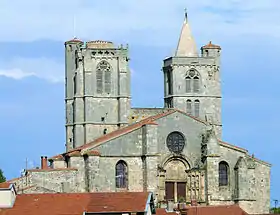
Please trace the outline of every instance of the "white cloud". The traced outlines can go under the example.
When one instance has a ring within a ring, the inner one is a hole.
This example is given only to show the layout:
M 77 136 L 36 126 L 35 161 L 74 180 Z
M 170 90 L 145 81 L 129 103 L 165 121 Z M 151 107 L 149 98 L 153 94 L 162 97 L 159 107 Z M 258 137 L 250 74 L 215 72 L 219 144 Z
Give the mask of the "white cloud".
M 32 76 L 48 80 L 49 81 L 55 83 L 64 81 L 64 64 L 51 59 L 45 58 L 14 58 L 13 60 L 2 62 L 0 60 L 0 76 L 3 76 L 15 79 L 17 80 Z
M 245 34 L 253 34 L 279 37 L 280 33 L 279 18 L 280 20 L 280 5 L 278 0 L 249 0 L 245 1 L 239 0 L 207 0 L 195 1 L 177 0 L 176 2 L 168 0 L 143 0 L 140 2 L 137 0 L 116 0 L 92 1 L 86 0 L 76 1 L 56 0 L 43 1 L 27 0 L 23 1 L 19 0 L 14 0 L 12 4 L 10 0 L 2 0 L 0 4 L 0 11 L 1 15 L 0 26 L 2 30 L 0 36 L 0 41 L 31 41 L 44 38 L 47 39 L 66 40 L 72 37 L 74 33 L 73 20 L 74 14 L 76 17 L 76 33 L 79 37 L 87 39 L 105 39 L 116 40 L 122 42 L 147 42 L 160 44 L 162 45 L 174 38 L 178 33 L 183 17 L 183 8 L 187 7 L 189 11 L 192 24 L 195 34 L 200 35 L 203 33 L 202 37 L 223 38 L 226 36 L 239 36 Z
M 0 76 L 6 76 L 4 77 L 12 78 L 17 80 L 27 77 L 36 75 L 33 73 L 26 73 L 19 69 L 12 69 L 10 70 L 0 70 Z

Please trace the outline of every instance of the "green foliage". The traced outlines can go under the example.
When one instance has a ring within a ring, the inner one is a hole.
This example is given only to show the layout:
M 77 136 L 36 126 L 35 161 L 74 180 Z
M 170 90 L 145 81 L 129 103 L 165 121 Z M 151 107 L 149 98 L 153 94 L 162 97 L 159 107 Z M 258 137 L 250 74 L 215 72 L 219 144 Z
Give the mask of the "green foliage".
M 182 196 L 181 195 L 178 199 L 179 203 L 184 203 L 185 202 L 185 198 Z
M 276 214 L 280 214 L 280 207 L 276 208 L 274 207 L 270 209 L 270 212 Z
M 7 181 L 6 180 L 5 176 L 4 175 L 2 170 L 0 168 L 0 183 Z

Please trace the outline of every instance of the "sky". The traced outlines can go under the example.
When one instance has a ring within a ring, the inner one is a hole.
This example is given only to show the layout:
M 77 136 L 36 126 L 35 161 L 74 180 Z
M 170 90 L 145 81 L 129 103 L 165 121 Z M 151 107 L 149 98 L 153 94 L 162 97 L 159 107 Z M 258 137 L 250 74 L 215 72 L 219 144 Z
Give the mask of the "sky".
M 1 142 L 0 165 L 8 179 L 18 177 L 22 168 L 40 166 L 40 156 L 51 156 L 65 151 L 64 76 L 64 42 L 76 36 L 84 40 L 110 40 L 117 44 L 129 44 L 130 66 L 132 73 L 132 103 L 134 107 L 163 107 L 163 76 L 161 70 L 163 59 L 174 54 L 184 17 L 184 7 L 188 10 L 189 21 L 198 47 L 207 44 L 210 40 L 222 47 L 222 108 L 223 140 L 247 149 L 257 157 L 272 164 L 271 177 L 271 199 L 279 199 L 280 166 L 278 159 L 280 148 L 274 132 L 279 132 L 280 91 L 279 87 L 280 69 L 279 58 L 280 40 L 280 0 L 202 0 L 198 1 L 184 0 L 141 0 L 107 0 L 99 1 L 81 0 L 77 1 L 55 0 L 42 1 L 28 0 L 16 0 L 12 1 L 0 0 L 0 51 L 0 138 Z

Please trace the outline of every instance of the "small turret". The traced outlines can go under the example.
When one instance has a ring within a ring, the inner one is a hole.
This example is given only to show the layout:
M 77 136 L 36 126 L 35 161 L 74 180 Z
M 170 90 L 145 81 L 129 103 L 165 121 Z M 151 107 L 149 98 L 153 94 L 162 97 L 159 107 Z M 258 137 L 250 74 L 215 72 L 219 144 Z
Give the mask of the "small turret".
M 78 43 L 83 43 L 83 41 L 75 37 L 74 38 L 70 40 L 65 42 L 65 45 L 70 44 L 78 44 L 76 43 L 80 44 Z
M 207 45 L 201 47 L 201 53 L 202 57 L 220 57 L 220 55 L 221 47 L 217 45 L 212 44 L 211 40 Z

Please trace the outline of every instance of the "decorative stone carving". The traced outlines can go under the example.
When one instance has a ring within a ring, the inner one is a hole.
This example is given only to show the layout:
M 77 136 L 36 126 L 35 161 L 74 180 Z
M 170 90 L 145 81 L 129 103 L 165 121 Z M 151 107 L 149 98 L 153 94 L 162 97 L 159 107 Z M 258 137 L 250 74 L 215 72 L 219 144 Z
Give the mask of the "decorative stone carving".
M 256 168 L 256 164 L 255 163 L 254 158 L 248 157 L 247 160 L 247 168 L 250 169 L 255 169 Z
M 204 202 L 205 200 L 205 190 L 204 192 L 205 184 L 205 174 L 204 170 L 198 169 L 192 169 L 186 171 L 187 175 L 187 202 L 191 202 L 191 200 L 196 200 L 199 202 Z

